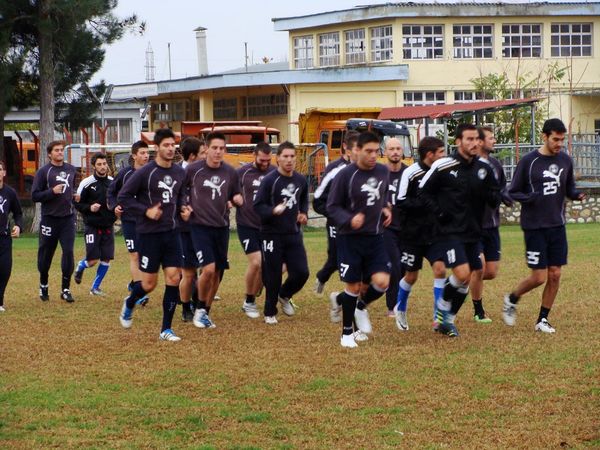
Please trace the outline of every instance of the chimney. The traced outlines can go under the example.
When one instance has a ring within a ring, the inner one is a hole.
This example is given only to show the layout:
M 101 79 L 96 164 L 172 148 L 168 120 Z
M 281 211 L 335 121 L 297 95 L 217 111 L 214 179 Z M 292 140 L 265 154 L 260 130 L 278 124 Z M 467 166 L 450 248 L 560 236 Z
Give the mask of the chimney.
M 206 28 L 199 27 L 194 30 L 196 33 L 197 57 L 198 59 L 198 71 L 200 76 L 204 76 L 208 75 L 207 49 L 206 42 Z

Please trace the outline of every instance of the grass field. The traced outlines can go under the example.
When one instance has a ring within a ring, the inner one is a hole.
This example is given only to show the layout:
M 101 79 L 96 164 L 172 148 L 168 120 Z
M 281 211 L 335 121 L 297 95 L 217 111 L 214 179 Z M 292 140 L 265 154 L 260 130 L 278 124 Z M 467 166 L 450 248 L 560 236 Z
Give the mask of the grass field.
M 51 278 L 51 302 L 43 303 L 38 299 L 37 240 L 28 236 L 15 242 L 13 275 L 6 294 L 7 312 L 0 315 L 0 448 L 433 448 L 577 448 L 600 447 L 600 314 L 600 225 L 569 226 L 570 263 L 563 272 L 563 283 L 550 321 L 557 329 L 556 335 L 540 335 L 532 331 L 540 304 L 540 290 L 522 299 L 516 328 L 510 329 L 501 323 L 501 296 L 527 272 L 523 259 L 522 233 L 518 227 L 502 228 L 503 260 L 499 278 L 486 284 L 484 302 L 494 323 L 480 326 L 471 321 L 472 308 L 468 300 L 457 321 L 462 337 L 451 340 L 430 331 L 431 277 L 427 270 L 412 294 L 409 309 L 410 332 L 398 333 L 392 319 L 384 317 L 385 305 L 381 299 L 371 307 L 374 337 L 353 351 L 339 347 L 340 326 L 329 323 L 327 298 L 312 295 L 314 275 L 325 257 L 326 240 L 322 230 L 305 233 L 312 276 L 304 290 L 294 300 L 300 307 L 297 317 L 283 317 L 275 328 L 247 318 L 241 312 L 244 260 L 235 234 L 231 240 L 231 267 L 219 292 L 224 299 L 213 306 L 214 330 L 202 330 L 181 322 L 178 308 L 173 328 L 184 340 L 178 343 L 159 342 L 162 287 L 154 294 L 148 307 L 136 309 L 133 329 L 125 330 L 119 325 L 118 314 L 129 276 L 122 238 L 118 238 L 118 254 L 103 287 L 110 295 L 100 300 L 87 294 L 94 272 L 86 271 L 83 284 L 73 288 L 77 301 L 72 306 L 58 299 L 59 279 L 57 254 Z M 82 256 L 83 242 L 77 238 L 76 259 Z M 337 279 L 327 285 L 328 292 L 342 286 Z

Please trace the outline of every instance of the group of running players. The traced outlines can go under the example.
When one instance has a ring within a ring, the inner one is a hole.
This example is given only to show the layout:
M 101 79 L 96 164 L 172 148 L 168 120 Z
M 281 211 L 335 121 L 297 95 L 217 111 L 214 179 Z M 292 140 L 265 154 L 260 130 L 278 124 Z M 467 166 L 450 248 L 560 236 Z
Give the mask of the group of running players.
M 474 307 L 473 318 L 478 324 L 491 322 L 482 304 L 483 280 L 496 278 L 500 258 L 499 205 L 520 202 L 529 275 L 504 297 L 502 316 L 506 325 L 515 326 L 517 304 L 522 295 L 545 283 L 535 331 L 555 333 L 547 318 L 558 291 L 561 268 L 568 261 L 564 213 L 565 199 L 582 200 L 585 196 L 575 188 L 571 158 L 562 151 L 566 130 L 560 119 L 549 119 L 542 128 L 543 146 L 520 159 L 509 188 L 501 164 L 492 155 L 495 142 L 493 129 L 460 123 L 455 134 L 456 151 L 446 157 L 444 143 L 433 136 L 422 139 L 418 147 L 418 161 L 408 167 L 402 164 L 403 147 L 395 137 L 385 141 L 386 165 L 377 162 L 381 143 L 373 132 L 346 132 L 341 157 L 327 166 L 313 200 L 314 210 L 327 218 L 327 260 L 316 276 L 315 293 L 322 296 L 326 283 L 336 269 L 345 285 L 344 291 L 330 294 L 330 321 L 342 323 L 341 346 L 353 349 L 373 332 L 368 312 L 369 304 L 385 294 L 388 313 L 401 331 L 408 331 L 408 299 L 426 257 L 433 270 L 433 329 L 451 338 L 459 335 L 454 321 L 470 289 Z M 189 137 L 181 143 L 182 164 L 175 163 L 176 143 L 173 131 L 159 128 L 154 135 L 155 158 L 150 161 L 148 145 L 139 140 L 132 147 L 130 167 L 122 169 L 113 181 L 104 153 L 95 153 L 91 159 L 93 174 L 74 187 L 76 168 L 64 161 L 64 143 L 55 140 L 46 147 L 50 161 L 36 173 L 32 190 L 33 201 L 41 203 L 38 261 L 41 301 L 49 301 L 49 269 L 59 241 L 62 249 L 62 277 L 60 297 L 67 302 L 74 301 L 69 285 L 73 271 L 76 283 L 81 283 L 86 269 L 98 265 L 89 293 L 103 297 L 101 284 L 114 257 L 114 222 L 120 218 L 132 277 L 118 318 L 124 328 L 132 328 L 135 307 L 147 303 L 149 294 L 156 288 L 161 266 L 164 274 L 163 317 L 159 340 L 180 341 L 171 326 L 177 305 L 182 304 L 182 318 L 200 328 L 215 328 L 211 308 L 228 263 L 230 209 L 235 206 L 237 235 L 248 260 L 242 311 L 252 320 L 261 317 L 255 300 L 265 286 L 264 323 L 277 324 L 278 305 L 285 315 L 292 316 L 297 312 L 292 297 L 303 288 L 310 275 L 301 227 L 308 222 L 309 197 L 307 179 L 296 171 L 296 147 L 288 141 L 277 146 L 275 166 L 271 164 L 271 146 L 261 142 L 254 148 L 254 161 L 236 169 L 224 161 L 226 137 L 219 133 L 210 133 L 204 141 Z M 11 236 L 18 237 L 22 228 L 22 212 L 14 190 L 0 182 L 0 254 L 11 256 Z M 75 267 L 73 251 L 77 209 L 84 219 L 86 255 Z M 3 294 L 10 275 L 10 257 L 0 272 L 0 308 L 3 312 Z M 15 226 L 9 230 L 8 213 L 12 213 Z M 0 162 L 0 179 L 6 170 Z

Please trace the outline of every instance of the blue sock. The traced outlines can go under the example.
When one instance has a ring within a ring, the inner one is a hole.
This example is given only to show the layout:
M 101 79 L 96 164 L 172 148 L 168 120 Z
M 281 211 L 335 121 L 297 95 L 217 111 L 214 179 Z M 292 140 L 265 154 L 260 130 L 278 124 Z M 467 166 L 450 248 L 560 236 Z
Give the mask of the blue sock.
M 101 261 L 97 269 L 96 276 L 93 283 L 92 288 L 93 289 L 99 289 L 100 286 L 105 276 L 108 271 L 110 264 L 111 263 L 107 262 Z
M 82 272 L 87 268 L 89 267 L 87 260 L 83 259 L 78 263 L 77 270 L 78 272 Z
M 403 312 L 407 312 L 407 306 L 408 298 L 410 294 L 412 286 L 406 282 L 403 277 L 399 284 L 399 290 L 397 298 L 397 310 Z
M 445 282 L 445 278 L 435 278 L 434 280 L 433 291 L 433 319 L 435 320 L 436 319 L 437 307 L 438 300 L 442 297 L 442 295 L 444 288 Z
M 134 309 L 137 300 L 145 296 L 147 293 L 142 287 L 141 281 L 136 281 L 133 285 L 130 295 L 127 297 L 126 302 L 128 308 L 132 310 Z

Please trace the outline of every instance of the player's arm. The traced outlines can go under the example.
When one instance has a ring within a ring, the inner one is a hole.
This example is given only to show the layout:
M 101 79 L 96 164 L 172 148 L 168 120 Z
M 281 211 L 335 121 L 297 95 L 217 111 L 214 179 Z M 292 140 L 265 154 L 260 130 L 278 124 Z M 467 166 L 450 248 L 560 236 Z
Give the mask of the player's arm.
M 327 202 L 327 209 L 328 217 L 333 221 L 336 226 L 341 227 L 350 223 L 354 215 L 352 212 L 346 209 L 347 200 L 347 196 L 344 188 L 347 183 L 345 173 L 340 173 L 333 181 Z
M 54 198 L 55 194 L 52 188 L 50 188 L 46 182 L 45 169 L 44 171 L 38 170 L 34 177 L 31 193 L 33 202 L 39 202 L 43 203 L 50 200 Z
M 502 198 L 500 185 L 495 176 L 493 170 L 490 165 L 486 164 L 485 165 L 488 173 L 485 179 L 486 190 L 484 194 L 487 205 L 495 209 L 500 205 Z
M 261 183 L 257 192 L 256 197 L 253 203 L 253 207 L 256 213 L 263 219 L 267 219 L 273 216 L 273 210 L 275 205 L 272 204 L 271 199 L 270 193 L 275 179 L 272 177 L 266 177 Z
M 507 183 L 506 176 L 502 165 L 499 165 L 499 175 L 500 179 L 499 182 L 502 202 L 505 206 L 510 207 L 513 205 L 514 201 L 510 196 L 508 192 L 508 188 Z
M 118 205 L 117 198 L 120 188 L 122 185 L 123 174 L 125 173 L 125 169 L 122 169 L 113 180 L 110 184 L 107 191 L 107 206 L 110 210 L 114 210 Z
M 534 201 L 540 194 L 529 187 L 528 179 L 529 179 L 527 172 L 529 168 L 527 161 L 522 159 L 517 165 L 513 177 L 508 193 L 510 198 L 521 203 L 528 203 Z
M 440 223 L 448 222 L 451 219 L 450 214 L 445 211 L 438 202 L 438 197 L 441 175 L 435 164 L 432 167 L 420 181 L 418 192 L 418 199 L 422 204 L 425 209 L 431 211 Z
M 318 214 L 327 215 L 327 202 L 332 182 L 333 182 L 334 178 L 341 168 L 337 170 L 333 169 L 325 172 L 321 183 L 316 190 L 313 197 L 313 208 Z
M 233 169 L 231 169 L 231 179 L 230 188 L 231 190 L 229 200 L 236 206 L 242 206 L 244 202 L 241 189 L 238 173 Z
M 90 184 L 88 183 L 88 179 L 84 179 L 80 184 L 77 191 L 77 195 L 78 201 L 74 201 L 74 205 L 77 210 L 82 214 L 91 212 L 91 202 L 89 198 L 89 188 Z
M 145 215 L 146 211 L 151 205 L 148 206 L 137 200 L 137 195 L 144 180 L 144 175 L 141 170 L 137 170 L 124 184 L 117 197 L 117 203 L 122 206 L 124 213 L 125 211 L 128 215 L 141 216 Z
M 12 232 L 13 237 L 18 237 L 23 229 L 23 221 L 22 223 L 23 215 L 22 208 L 19 200 L 17 196 L 15 191 L 13 190 L 11 194 L 13 196 L 10 200 L 11 210 L 14 222 L 14 226 Z M 14 229 L 18 226 L 18 232 Z
M 566 185 L 566 193 L 568 198 L 572 200 L 582 200 L 586 197 L 584 193 L 576 189 L 573 171 L 573 166 L 570 162 L 567 172 Z

